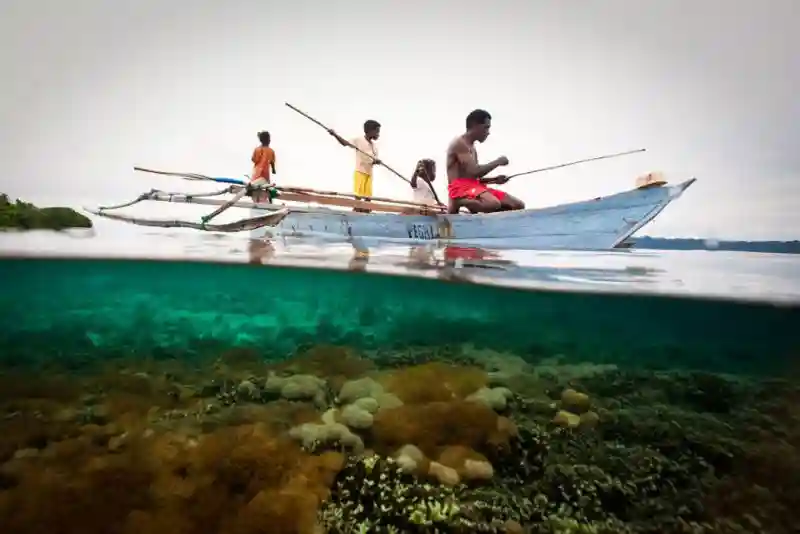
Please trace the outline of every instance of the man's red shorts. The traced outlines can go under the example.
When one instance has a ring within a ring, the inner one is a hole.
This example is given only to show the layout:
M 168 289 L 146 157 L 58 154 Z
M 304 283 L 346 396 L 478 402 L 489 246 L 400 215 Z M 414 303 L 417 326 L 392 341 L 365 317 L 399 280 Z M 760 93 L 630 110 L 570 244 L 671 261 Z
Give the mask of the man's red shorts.
M 448 194 L 451 199 L 457 199 L 462 198 L 475 199 L 481 194 L 488 191 L 500 201 L 502 201 L 506 194 L 502 191 L 487 187 L 477 179 L 467 178 L 458 178 L 452 180 L 448 186 Z
M 479 260 L 484 259 L 490 255 L 487 251 L 477 248 L 448 246 L 443 250 L 444 259 L 453 261 L 457 259 L 470 260 Z

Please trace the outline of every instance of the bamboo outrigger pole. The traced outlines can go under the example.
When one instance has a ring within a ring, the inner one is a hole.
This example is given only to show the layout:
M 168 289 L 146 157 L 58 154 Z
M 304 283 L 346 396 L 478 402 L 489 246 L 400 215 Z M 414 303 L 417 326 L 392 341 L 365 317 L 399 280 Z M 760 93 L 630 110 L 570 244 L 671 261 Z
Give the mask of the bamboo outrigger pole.
M 206 181 L 230 184 L 227 188 L 209 194 L 184 194 L 191 197 L 217 196 L 225 194 L 237 194 L 249 189 L 256 190 L 264 190 L 268 188 L 277 191 L 279 200 L 308 204 L 313 203 L 323 205 L 345 207 L 359 207 L 381 212 L 405 214 L 416 213 L 427 215 L 433 215 L 440 212 L 440 208 L 427 204 L 374 196 L 368 197 L 363 197 L 348 193 L 290 186 L 264 185 L 248 186 L 245 180 L 234 178 L 224 178 L 214 177 L 197 173 L 164 171 L 139 167 L 133 167 L 137 171 L 172 176 L 193 181 Z M 114 207 L 114 209 L 131 205 L 142 200 L 150 199 L 150 194 L 146 194 L 129 203 Z M 205 224 L 210 220 L 208 214 L 200 221 Z M 167 193 L 156 191 L 165 195 L 185 195 L 182 193 Z M 230 200 L 220 206 L 231 207 Z M 212 218 L 219 213 L 218 209 L 210 214 Z
M 346 193 L 293 186 L 270 185 L 265 187 L 253 187 L 253 189 L 274 189 L 280 193 L 293 193 L 309 196 L 309 202 L 314 202 L 314 197 L 332 197 L 346 199 L 358 199 L 363 198 L 378 202 L 385 202 L 411 208 L 417 208 L 430 211 L 436 208 L 427 204 L 376 196 L 364 197 L 350 193 Z M 163 171 L 135 166 L 134 171 L 177 177 L 192 181 L 208 181 L 220 183 L 231 184 L 233 188 L 232 192 L 238 191 L 240 187 L 247 188 L 246 180 L 231 178 L 222 178 L 196 173 Z

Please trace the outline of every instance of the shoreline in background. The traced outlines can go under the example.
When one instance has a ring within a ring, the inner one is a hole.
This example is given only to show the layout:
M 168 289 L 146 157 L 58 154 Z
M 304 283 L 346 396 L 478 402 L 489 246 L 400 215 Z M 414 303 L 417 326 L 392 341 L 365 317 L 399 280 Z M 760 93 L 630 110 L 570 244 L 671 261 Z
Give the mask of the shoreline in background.
M 635 248 L 642 249 L 673 250 L 694 250 L 727 251 L 759 252 L 768 253 L 800 254 L 800 240 L 786 241 L 752 241 L 724 240 L 697 238 L 667 238 L 643 236 L 630 238 Z

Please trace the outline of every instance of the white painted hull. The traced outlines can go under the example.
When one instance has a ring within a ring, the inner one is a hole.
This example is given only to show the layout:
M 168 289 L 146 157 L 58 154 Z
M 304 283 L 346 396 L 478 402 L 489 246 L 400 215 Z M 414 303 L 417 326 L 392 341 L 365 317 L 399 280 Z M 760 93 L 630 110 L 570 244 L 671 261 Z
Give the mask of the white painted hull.
M 277 226 L 260 228 L 250 233 L 253 238 L 285 236 L 311 236 L 334 239 L 352 239 L 390 241 L 413 244 L 430 243 L 503 249 L 610 249 L 616 247 L 653 219 L 671 202 L 679 197 L 695 180 L 691 179 L 678 185 L 637 189 L 597 199 L 544 208 L 486 214 L 434 215 L 430 216 L 381 213 L 368 214 L 324 208 L 291 208 L 290 212 Z M 285 207 L 281 204 L 269 205 L 255 205 L 249 203 L 253 215 Z
M 696 179 L 691 179 L 677 185 L 640 188 L 597 199 L 544 208 L 486 214 L 428 215 L 408 215 L 380 212 L 368 214 L 311 205 L 255 204 L 250 201 L 237 200 L 231 207 L 251 210 L 250 218 L 220 225 L 170 220 L 146 220 L 108 212 L 144 201 L 153 201 L 218 206 L 226 204 L 225 200 L 214 197 L 231 192 L 225 190 L 202 194 L 167 193 L 155 190 L 127 203 L 87 211 L 96 215 L 148 226 L 188 227 L 211 231 L 250 231 L 250 236 L 257 239 L 285 236 L 361 241 L 365 244 L 375 241 L 414 245 L 431 244 L 499 249 L 581 249 L 598 250 L 615 248 L 653 219 L 671 202 L 679 197 Z

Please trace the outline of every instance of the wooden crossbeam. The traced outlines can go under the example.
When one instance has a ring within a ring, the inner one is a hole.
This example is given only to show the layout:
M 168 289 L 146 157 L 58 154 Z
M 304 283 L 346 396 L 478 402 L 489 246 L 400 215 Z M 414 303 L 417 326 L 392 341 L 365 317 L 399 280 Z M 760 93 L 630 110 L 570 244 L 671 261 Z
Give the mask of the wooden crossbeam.
M 391 203 L 366 201 L 354 199 L 313 194 L 289 192 L 284 189 L 279 195 L 276 200 L 288 201 L 302 203 L 315 203 L 324 205 L 364 209 L 376 212 L 382 212 L 404 214 L 434 215 L 442 212 L 434 207 L 427 207 L 421 204 L 417 207 Z
M 348 198 L 357 200 L 364 199 L 368 199 L 374 202 L 384 202 L 392 204 L 423 209 L 430 211 L 444 211 L 437 207 L 415 202 L 375 196 L 369 197 L 358 196 L 354 194 L 335 191 L 326 191 L 308 188 L 291 186 L 274 186 L 276 190 L 289 193 L 297 193 L 313 195 L 321 195 L 329 197 L 335 197 Z

